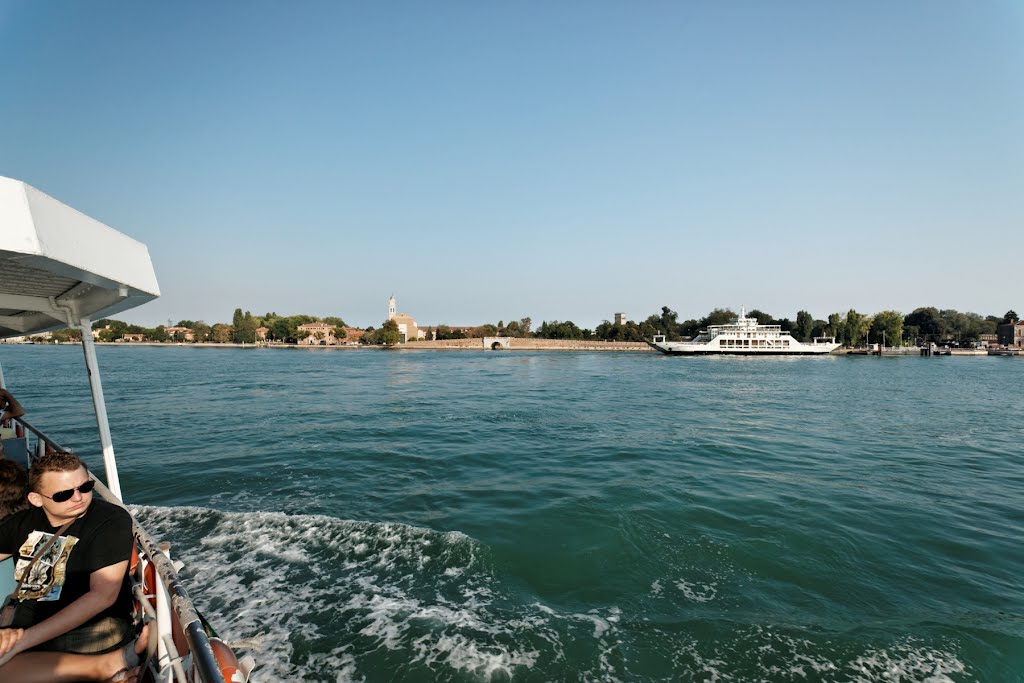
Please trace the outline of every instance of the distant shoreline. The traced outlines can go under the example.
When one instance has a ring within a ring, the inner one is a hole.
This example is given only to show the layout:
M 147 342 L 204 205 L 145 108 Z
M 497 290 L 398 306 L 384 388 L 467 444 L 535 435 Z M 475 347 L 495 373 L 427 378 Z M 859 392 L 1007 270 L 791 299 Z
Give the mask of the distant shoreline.
M 292 349 L 314 351 L 375 351 L 404 352 L 421 350 L 444 351 L 560 351 L 631 353 L 653 353 L 657 351 L 644 342 L 612 342 L 596 340 L 567 340 L 524 338 L 512 338 L 509 346 L 493 350 L 484 346 L 482 337 L 465 339 L 413 342 L 390 347 L 373 345 L 337 345 L 333 346 L 274 343 L 245 344 L 230 342 L 95 342 L 97 346 L 112 347 L 152 347 L 175 348 L 180 347 L 222 349 Z M 895 347 L 880 353 L 861 347 L 857 348 L 839 348 L 827 355 L 918 356 L 919 349 Z M 941 356 L 965 356 L 982 357 L 991 355 L 978 349 L 943 349 L 934 354 Z M 34 343 L 33 346 L 79 346 L 81 342 Z M 0 342 L 0 346 L 21 346 L 24 344 L 9 344 Z
M 246 344 L 230 342 L 222 343 L 204 342 L 95 342 L 97 346 L 110 347 L 154 347 L 173 348 L 180 347 L 199 348 L 292 349 L 330 351 L 379 350 L 394 351 L 433 350 L 464 351 L 478 351 L 491 350 L 484 347 L 482 338 L 411 342 L 391 347 L 371 345 L 336 345 L 332 346 L 273 343 Z M 503 351 L 528 351 L 533 350 L 556 351 L 647 352 L 655 351 L 644 342 L 612 342 L 593 340 L 566 340 L 523 338 L 513 338 L 508 348 L 499 349 Z M 78 346 L 81 342 L 63 342 L 56 344 L 49 343 L 33 344 L 37 346 L 72 345 Z

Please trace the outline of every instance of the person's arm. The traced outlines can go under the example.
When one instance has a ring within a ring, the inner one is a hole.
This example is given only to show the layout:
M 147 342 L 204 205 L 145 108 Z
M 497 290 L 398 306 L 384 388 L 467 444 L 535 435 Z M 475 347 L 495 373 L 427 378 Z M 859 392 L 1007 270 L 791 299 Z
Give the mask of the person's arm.
M 0 406 L 3 406 L 3 411 L 0 415 L 0 421 L 23 416 L 25 412 L 23 408 L 10 392 L 0 387 Z
M 24 630 L 23 634 L 10 645 L 7 651 L 0 651 L 0 658 L 11 652 L 20 652 L 50 640 L 80 626 L 93 617 L 114 604 L 118 596 L 128 568 L 128 561 L 126 560 L 94 571 L 90 576 L 90 590 L 66 607 L 47 619 Z

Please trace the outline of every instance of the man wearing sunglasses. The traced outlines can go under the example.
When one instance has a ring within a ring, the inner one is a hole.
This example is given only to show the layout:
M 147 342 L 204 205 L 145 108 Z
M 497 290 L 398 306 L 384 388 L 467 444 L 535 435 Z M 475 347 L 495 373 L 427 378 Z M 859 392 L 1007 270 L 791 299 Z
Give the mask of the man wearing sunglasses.
M 36 459 L 29 472 L 29 509 L 15 514 L 0 524 L 0 560 L 17 554 L 18 572 L 27 565 L 53 535 L 67 522 L 72 522 L 52 546 L 44 551 L 22 583 L 13 629 L 0 629 L 0 673 L 11 657 L 28 650 L 85 654 L 112 652 L 132 639 L 132 603 L 127 571 L 133 543 L 131 516 L 123 508 L 93 497 L 95 482 L 80 458 L 70 454 L 56 453 Z

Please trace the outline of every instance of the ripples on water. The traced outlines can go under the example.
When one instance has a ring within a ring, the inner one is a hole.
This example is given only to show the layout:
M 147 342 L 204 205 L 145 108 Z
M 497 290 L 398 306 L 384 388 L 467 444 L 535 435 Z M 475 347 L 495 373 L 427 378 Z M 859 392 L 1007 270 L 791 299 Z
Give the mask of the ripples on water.
M 1024 593 L 1022 429 L 1024 362 L 1014 358 L 830 358 L 806 359 L 672 358 L 641 354 L 240 350 L 177 347 L 99 349 L 123 487 L 146 523 L 174 542 L 193 595 L 230 639 L 264 635 L 259 680 L 774 681 L 1024 681 Z M 73 348 L 0 347 L 7 382 L 32 412 L 33 421 L 98 464 L 81 351 Z

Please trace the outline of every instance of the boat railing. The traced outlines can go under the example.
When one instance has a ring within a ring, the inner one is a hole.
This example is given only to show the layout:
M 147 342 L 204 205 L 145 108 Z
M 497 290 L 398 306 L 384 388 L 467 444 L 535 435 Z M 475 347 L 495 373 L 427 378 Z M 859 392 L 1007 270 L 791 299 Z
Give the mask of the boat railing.
M 156 595 L 146 595 L 143 581 L 134 581 L 133 589 L 136 599 L 159 634 L 166 657 L 160 657 L 155 664 L 158 670 L 154 680 L 181 683 L 189 683 L 193 680 L 187 676 L 182 657 L 173 641 L 170 612 L 173 611 L 187 644 L 197 676 L 194 680 L 204 683 L 226 683 L 200 616 L 178 576 L 174 564 L 168 556 L 169 545 L 155 542 L 132 514 L 134 539 L 141 554 L 154 568 L 157 582 Z M 69 451 L 23 418 L 12 418 L 36 437 L 35 448 L 29 449 L 30 459 L 40 457 L 49 451 Z M 97 480 L 96 489 L 105 500 L 121 507 L 126 507 L 103 483 Z M 149 601 L 155 597 L 155 608 Z

